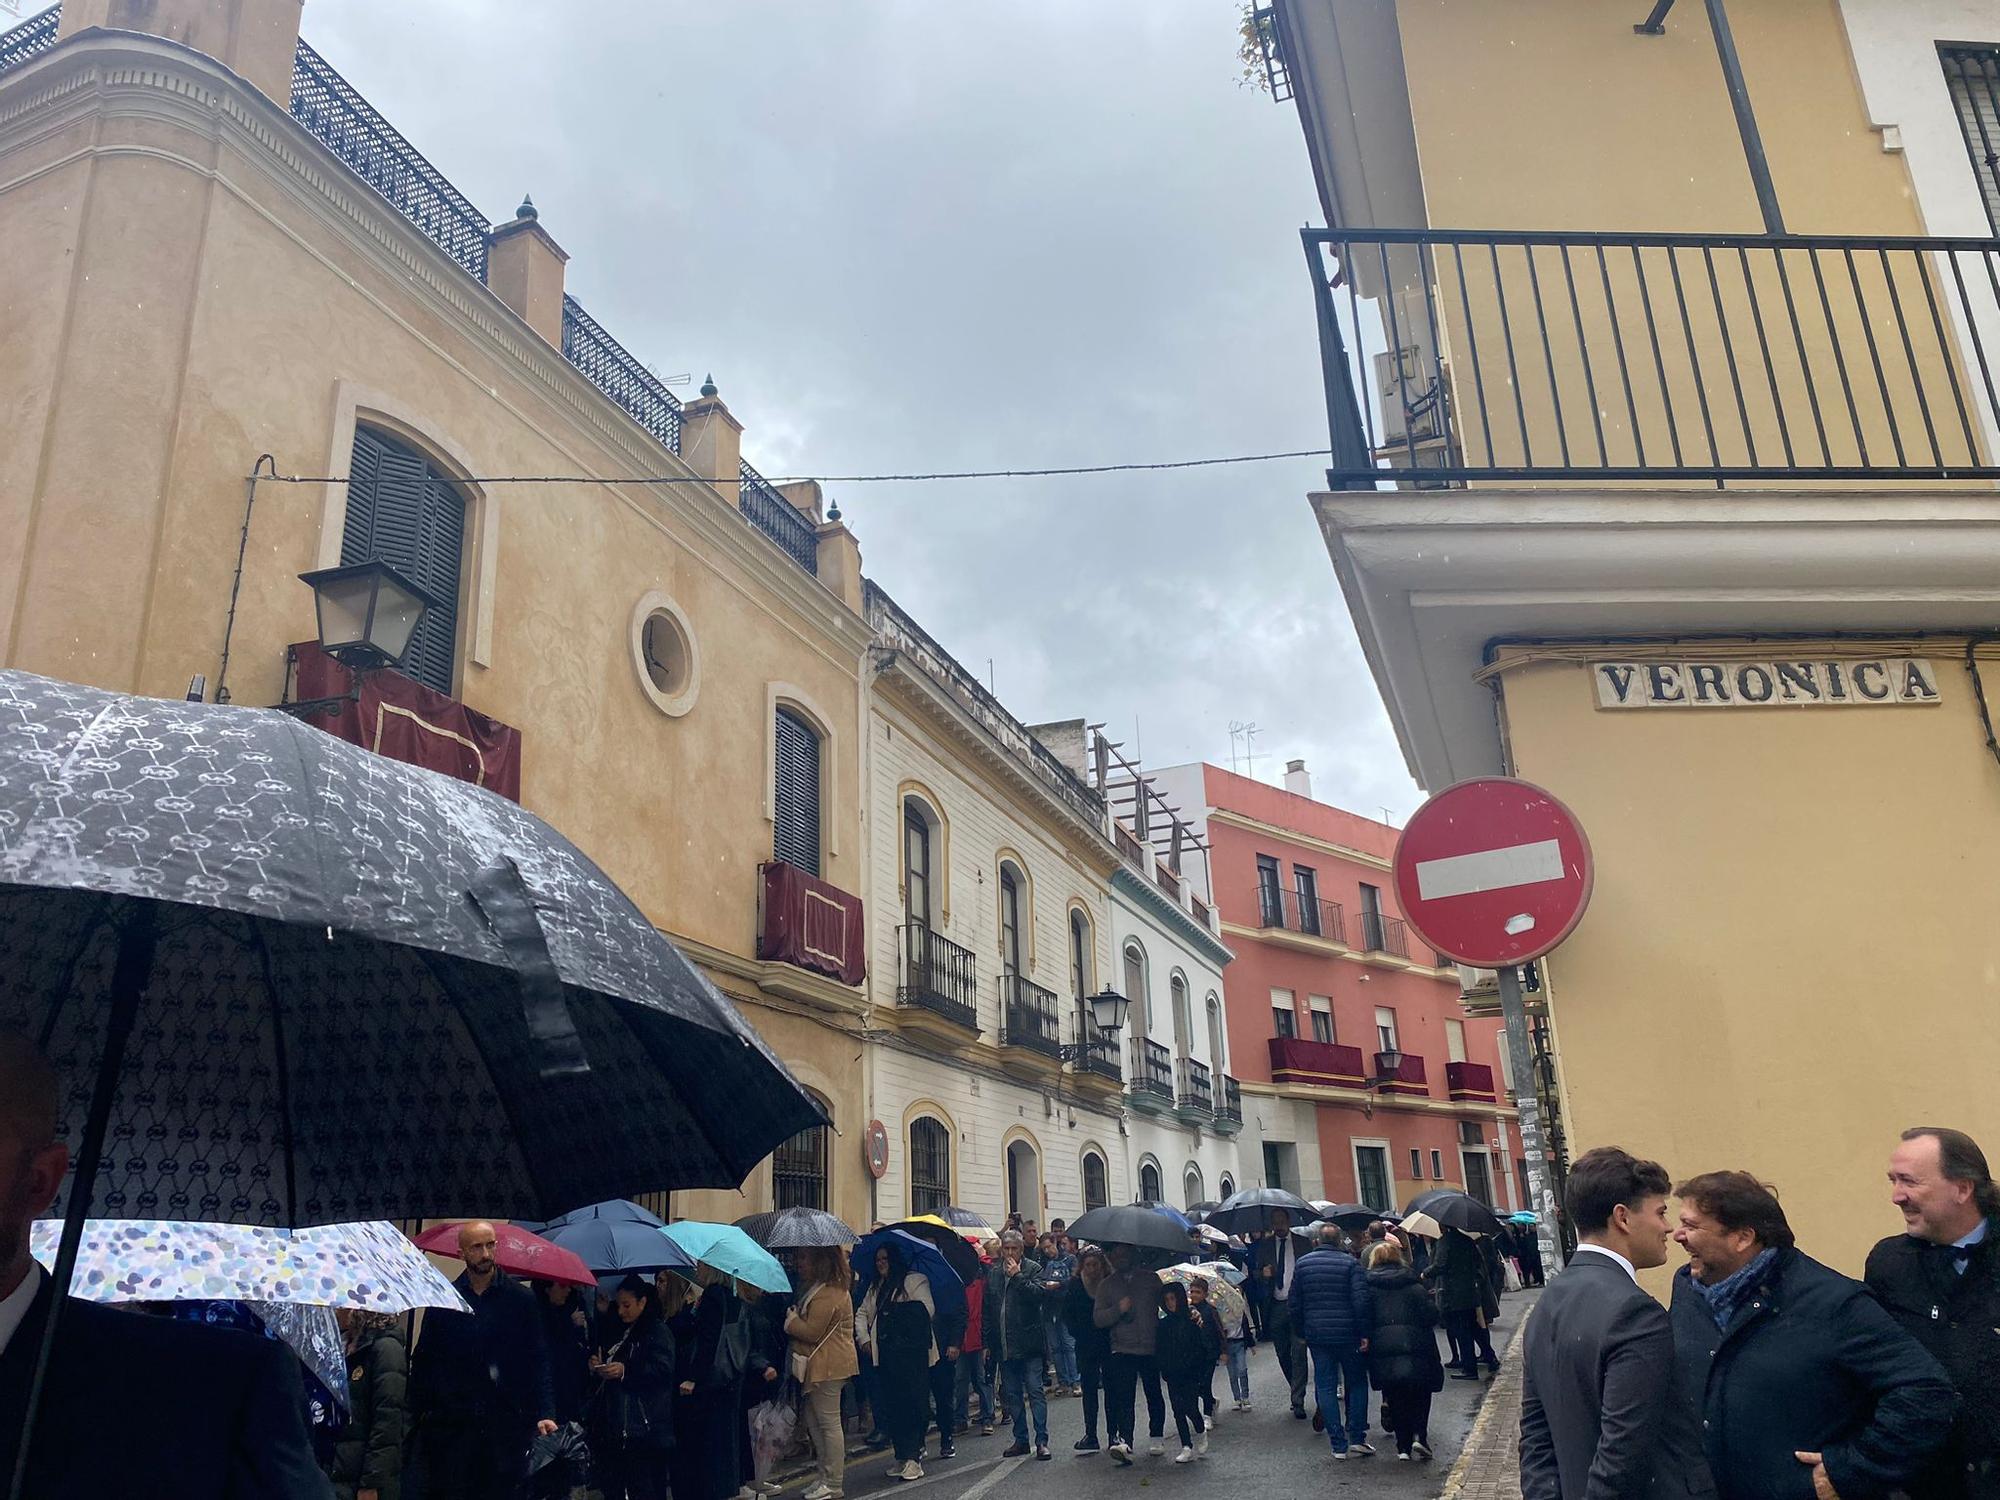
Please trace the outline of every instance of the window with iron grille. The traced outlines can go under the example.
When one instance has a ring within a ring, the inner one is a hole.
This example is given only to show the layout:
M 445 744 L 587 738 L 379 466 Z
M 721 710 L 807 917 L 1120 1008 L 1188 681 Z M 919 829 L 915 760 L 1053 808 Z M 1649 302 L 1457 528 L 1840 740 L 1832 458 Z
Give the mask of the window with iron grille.
M 940 1214 L 951 1201 L 950 1146 L 947 1127 L 935 1118 L 919 1117 L 910 1126 L 910 1211 L 913 1215 Z
M 1085 1153 L 1082 1162 L 1083 1196 L 1086 1211 L 1106 1206 L 1108 1202 L 1107 1169 L 1104 1158 L 1096 1153 Z
M 1413 1180 L 1421 1181 L 1424 1176 L 1421 1148 L 1409 1148 L 1411 1172 Z
M 780 706 L 775 716 L 774 855 L 779 859 L 817 878 L 821 875 L 821 738 L 813 725 L 795 710 Z
M 1360 1202 L 1368 1207 L 1384 1211 L 1390 1210 L 1393 1206 L 1389 1180 L 1388 1152 L 1386 1147 L 1375 1145 L 1356 1145 L 1354 1149 L 1357 1169 L 1357 1195 Z
M 1226 1173 L 1220 1178 L 1218 1187 L 1219 1201 L 1226 1201 L 1236 1193 L 1236 1186 L 1233 1177 Z
M 450 694 L 454 687 L 458 613 L 466 517 L 466 500 L 458 485 L 411 448 L 368 428 L 357 428 L 351 462 L 340 560 L 343 567 L 379 559 L 388 563 L 436 598 L 412 639 L 400 671 L 438 692 Z
M 1161 1175 L 1157 1164 L 1148 1162 L 1141 1165 L 1140 1176 L 1140 1201 L 1147 1203 L 1161 1202 Z
M 828 1128 L 813 1125 L 782 1142 L 773 1154 L 773 1200 L 775 1208 L 805 1207 L 824 1211 L 828 1209 Z
M 2000 233 L 2000 46 L 1940 46 L 1939 50 L 1947 86 L 1968 150 L 1981 196 L 1995 233 Z

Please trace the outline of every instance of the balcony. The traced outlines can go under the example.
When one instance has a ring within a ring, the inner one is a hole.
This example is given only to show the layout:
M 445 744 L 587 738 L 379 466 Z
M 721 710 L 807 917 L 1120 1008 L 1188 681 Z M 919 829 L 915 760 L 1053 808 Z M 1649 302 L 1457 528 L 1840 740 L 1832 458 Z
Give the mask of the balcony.
M 1379 953 L 1405 960 L 1410 956 L 1405 919 L 1365 910 L 1360 915 L 1360 947 L 1364 952 Z
M 1402 1058 L 1400 1065 L 1392 1080 L 1379 1085 L 1379 1093 L 1390 1096 L 1428 1096 L 1429 1092 L 1425 1065 L 1423 1057 L 1405 1054 Z
M 1265 930 L 1281 930 L 1345 945 L 1346 939 L 1343 908 L 1333 901 L 1302 899 L 1296 891 L 1263 887 L 1259 893 L 1259 926 Z
M 1213 1083 L 1211 1070 L 1208 1065 L 1191 1058 L 1181 1058 L 1178 1062 L 1177 1074 L 1176 1105 L 1177 1113 L 1192 1123 L 1204 1122 L 1212 1118 L 1214 1111 Z
M 947 940 L 923 923 L 909 923 L 898 929 L 901 936 L 902 974 L 898 994 L 898 1004 L 935 1015 L 976 1036 L 979 1030 L 976 1006 L 976 956 L 969 950 Z
M 1467 1062 L 1448 1062 L 1446 1066 L 1447 1097 L 1453 1101 L 1499 1103 L 1493 1071 L 1489 1066 Z
M 1000 1043 L 1003 1047 L 1022 1049 L 1059 1062 L 1062 1051 L 1056 994 L 1015 973 L 1005 973 L 999 978 L 1002 1018 Z
M 1367 1067 L 1359 1048 L 1347 1045 L 1284 1037 L 1272 1037 L 1267 1041 L 1273 1082 L 1356 1089 L 1362 1089 L 1367 1079 Z
M 1230 1132 L 1231 1127 L 1240 1128 L 1243 1122 L 1240 1082 L 1232 1076 L 1222 1074 L 1220 1096 L 1216 1105 L 1215 1112 L 1218 1131 Z
M 2000 432 L 2000 241 L 1980 239 L 1345 229 L 1304 232 L 1319 320 L 1336 489 L 1557 481 L 1796 486 L 1857 479 L 1927 481 L 2000 478 L 1994 435 Z
M 1081 1050 L 1072 1063 L 1077 1072 L 1115 1084 L 1123 1084 L 1123 1072 L 1115 1039 L 1098 1029 L 1087 1005 L 1079 1002 L 1076 1014 L 1076 1032 Z
M 817 533 L 814 524 L 747 462 L 741 462 L 738 507 L 745 518 L 783 551 L 791 560 L 808 574 L 817 575 Z
M 1145 1038 L 1135 1038 L 1133 1045 L 1133 1065 L 1129 1088 L 1133 1105 L 1157 1112 L 1173 1107 L 1175 1092 L 1171 1055 L 1165 1046 Z
M 866 970 L 862 900 L 784 861 L 776 860 L 761 865 L 757 955 L 760 960 L 776 960 L 856 986 L 865 982 Z

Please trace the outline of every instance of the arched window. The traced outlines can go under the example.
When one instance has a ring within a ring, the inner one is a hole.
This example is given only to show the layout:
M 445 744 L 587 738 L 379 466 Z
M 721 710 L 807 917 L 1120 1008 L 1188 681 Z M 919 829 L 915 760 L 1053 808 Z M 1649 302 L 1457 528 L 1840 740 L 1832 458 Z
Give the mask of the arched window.
M 377 431 L 357 427 L 351 461 L 340 560 L 343 567 L 379 559 L 394 567 L 436 599 L 412 638 L 400 671 L 440 693 L 451 694 L 454 685 L 457 651 L 457 624 L 467 507 L 458 483 L 434 467 L 420 452 Z
M 1085 1152 L 1082 1160 L 1082 1178 L 1084 1205 L 1086 1211 L 1106 1206 L 1108 1201 L 1107 1180 L 1108 1176 L 1105 1159 L 1095 1151 Z
M 1219 1197 L 1218 1201 L 1225 1202 L 1234 1195 L 1237 1189 L 1234 1180 L 1231 1175 L 1225 1173 L 1220 1177 L 1218 1189 Z
M 1082 910 L 1072 909 L 1069 915 L 1070 969 L 1072 996 L 1081 1002 L 1091 993 L 1093 942 L 1089 918 Z
M 1183 974 L 1175 972 L 1171 979 L 1170 986 L 1175 1052 L 1177 1059 L 1189 1056 L 1192 1033 L 1188 985 Z
M 816 727 L 798 710 L 780 705 L 775 715 L 774 857 L 816 877 L 822 876 L 822 739 Z
M 1024 961 L 1022 903 L 1022 879 L 1020 871 L 1011 862 L 1002 862 L 999 875 L 1000 942 L 1003 974 L 1008 976 L 1025 975 L 1028 967 Z
M 932 1213 L 941 1214 L 951 1200 L 950 1161 L 950 1144 L 948 1128 L 934 1117 L 922 1116 L 911 1122 L 909 1149 L 910 1164 L 909 1209 L 912 1215 Z
M 909 923 L 928 928 L 932 925 L 934 906 L 932 822 L 928 811 L 919 799 L 913 797 L 904 799 L 904 904 Z
M 1210 1067 L 1218 1073 L 1225 1071 L 1227 1063 L 1221 1004 L 1218 996 L 1211 990 L 1206 999 L 1206 1014 L 1208 1034 Z
M 775 1208 L 806 1207 L 827 1211 L 830 1197 L 828 1127 L 816 1124 L 801 1131 L 780 1144 L 772 1156 L 773 1178 L 773 1203 Z
M 1184 1206 L 1190 1209 L 1204 1200 L 1204 1177 L 1199 1165 L 1190 1161 L 1184 1171 Z
M 1137 942 L 1128 942 L 1123 950 L 1125 989 L 1130 1004 L 1128 1014 L 1128 1030 L 1135 1040 L 1149 1036 L 1149 1016 L 1148 991 L 1149 979 L 1147 958 L 1143 949 Z
M 1157 1164 L 1149 1159 L 1141 1163 L 1139 1179 L 1139 1200 L 1146 1203 L 1157 1203 L 1163 1201 L 1161 1194 L 1161 1173 Z

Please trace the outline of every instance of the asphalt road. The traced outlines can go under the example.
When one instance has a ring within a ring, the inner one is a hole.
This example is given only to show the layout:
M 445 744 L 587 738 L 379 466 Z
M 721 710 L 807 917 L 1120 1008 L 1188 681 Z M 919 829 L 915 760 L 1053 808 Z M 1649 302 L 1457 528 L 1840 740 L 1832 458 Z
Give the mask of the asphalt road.
M 1153 1458 L 1144 1452 L 1144 1399 L 1140 1403 L 1141 1444 L 1133 1467 L 1120 1469 L 1107 1455 L 1077 1456 L 1070 1446 L 1083 1432 L 1079 1399 L 1052 1400 L 1048 1409 L 1053 1461 L 1000 1458 L 1013 1439 L 1007 1426 L 984 1438 L 975 1430 L 959 1439 L 957 1459 L 927 1459 L 921 1481 L 889 1480 L 886 1454 L 849 1460 L 846 1489 L 849 1500 L 891 1492 L 934 1500 L 1039 1500 L 1053 1481 L 1071 1495 L 1113 1495 L 1144 1488 L 1151 1494 L 1189 1493 L 1224 1482 L 1237 1494 L 1249 1486 L 1264 1494 L 1339 1493 L 1420 1500 L 1437 1494 L 1468 1433 L 1487 1383 L 1449 1380 L 1434 1402 L 1430 1429 L 1436 1457 L 1429 1463 L 1398 1462 L 1388 1435 L 1374 1432 L 1377 1457 L 1334 1462 L 1327 1438 L 1289 1415 L 1285 1382 L 1272 1350 L 1261 1345 L 1251 1354 L 1252 1412 L 1237 1415 L 1224 1402 L 1206 1459 L 1183 1466 L 1172 1462 L 1177 1448 L 1169 1412 L 1165 1455 Z M 1507 1296 L 1493 1338 L 1503 1354 L 1533 1294 Z M 1228 1390 L 1226 1371 L 1217 1370 L 1216 1390 L 1221 1400 Z M 1371 1412 L 1379 1416 L 1379 1402 L 1371 1398 Z

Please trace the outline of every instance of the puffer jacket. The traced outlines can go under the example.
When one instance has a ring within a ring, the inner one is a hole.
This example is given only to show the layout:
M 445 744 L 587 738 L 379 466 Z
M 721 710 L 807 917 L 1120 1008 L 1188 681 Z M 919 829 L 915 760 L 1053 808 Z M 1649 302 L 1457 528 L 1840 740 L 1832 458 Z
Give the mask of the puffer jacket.
M 350 1421 L 335 1444 L 330 1474 L 338 1500 L 350 1500 L 360 1490 L 376 1490 L 383 1500 L 396 1500 L 400 1494 L 406 1422 L 407 1351 L 400 1326 L 392 1324 L 362 1331 L 347 1358 L 351 1405 Z
M 1023 1258 L 1015 1274 L 1009 1277 L 1003 1261 L 996 1261 L 986 1272 L 983 1310 L 985 1342 L 999 1360 L 1040 1359 L 1046 1348 L 1044 1304 L 1051 1294 L 1042 1286 L 1042 1268 L 1038 1262 Z
M 1343 1350 L 1352 1349 L 1373 1334 L 1372 1300 L 1366 1275 L 1355 1258 L 1343 1250 L 1324 1247 L 1301 1257 L 1293 1273 L 1288 1307 L 1295 1335 L 1309 1345 Z
M 1415 1387 L 1435 1392 L 1443 1388 L 1444 1373 L 1435 1333 L 1440 1320 L 1434 1301 L 1412 1268 L 1399 1264 L 1379 1266 L 1366 1274 L 1373 1305 L 1374 1326 L 1367 1354 L 1371 1386 L 1382 1391 L 1392 1386 Z

